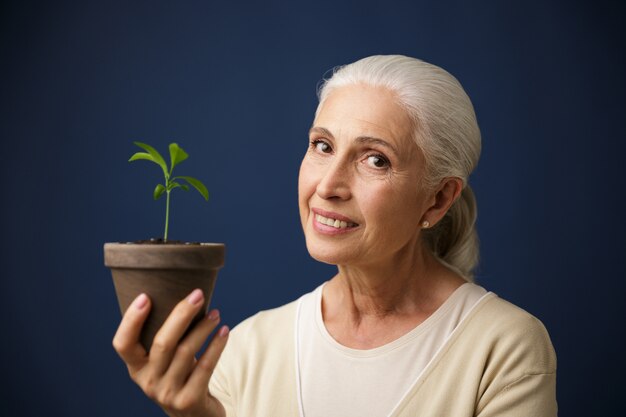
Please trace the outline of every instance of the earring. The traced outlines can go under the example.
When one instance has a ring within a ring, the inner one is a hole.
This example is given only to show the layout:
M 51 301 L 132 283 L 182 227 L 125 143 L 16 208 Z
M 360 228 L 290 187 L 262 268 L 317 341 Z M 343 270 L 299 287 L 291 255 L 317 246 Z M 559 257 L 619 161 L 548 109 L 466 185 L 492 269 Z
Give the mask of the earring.
M 422 227 L 425 228 L 429 228 L 430 226 L 430 225 L 429 221 L 426 220 L 422 222 Z

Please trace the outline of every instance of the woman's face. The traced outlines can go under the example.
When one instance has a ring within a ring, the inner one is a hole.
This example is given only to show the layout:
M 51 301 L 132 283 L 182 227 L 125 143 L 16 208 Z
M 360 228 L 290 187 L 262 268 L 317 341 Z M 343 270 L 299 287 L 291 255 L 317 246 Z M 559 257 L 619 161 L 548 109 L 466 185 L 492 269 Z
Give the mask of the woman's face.
M 423 214 L 434 201 L 433 195 L 422 190 L 419 184 L 424 174 L 424 158 L 411 137 L 412 123 L 405 111 L 394 101 L 394 95 L 387 89 L 362 85 L 340 87 L 329 95 L 320 110 L 310 131 L 310 144 L 301 165 L 299 180 L 299 208 L 308 250 L 314 259 L 331 264 L 348 265 L 369 264 L 391 259 L 405 251 L 415 250 Z

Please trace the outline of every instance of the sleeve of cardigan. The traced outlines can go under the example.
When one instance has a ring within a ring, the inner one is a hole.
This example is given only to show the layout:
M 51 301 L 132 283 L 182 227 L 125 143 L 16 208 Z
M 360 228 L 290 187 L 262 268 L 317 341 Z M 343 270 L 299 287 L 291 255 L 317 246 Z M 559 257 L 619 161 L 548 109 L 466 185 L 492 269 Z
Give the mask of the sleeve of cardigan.
M 556 355 L 548 334 L 542 323 L 530 314 L 517 317 L 506 326 L 506 330 L 498 332 L 484 377 L 485 389 L 480 398 L 476 412 L 476 417 L 524 417 L 528 416 L 545 417 L 557 417 L 556 386 Z
M 228 381 L 226 377 L 225 369 L 228 365 L 227 362 L 229 361 L 230 351 L 229 346 L 231 341 L 230 338 L 217 364 L 208 386 L 209 393 L 219 401 L 223 406 L 226 412 L 226 417 L 236 417 L 234 405 L 234 400 L 230 392 Z
M 495 417 L 499 416 L 514 417 L 526 417 L 530 416 L 539 417 L 557 417 L 556 390 L 556 373 L 544 373 L 542 374 L 531 374 L 525 375 L 508 385 L 495 395 L 492 399 L 477 415 L 477 417 Z
M 219 378 L 216 378 L 214 374 L 210 381 L 209 386 L 209 390 L 210 394 L 218 400 L 223 406 L 226 412 L 226 417 L 236 417 L 234 410 L 231 397 L 225 388 L 223 384 L 218 381 Z

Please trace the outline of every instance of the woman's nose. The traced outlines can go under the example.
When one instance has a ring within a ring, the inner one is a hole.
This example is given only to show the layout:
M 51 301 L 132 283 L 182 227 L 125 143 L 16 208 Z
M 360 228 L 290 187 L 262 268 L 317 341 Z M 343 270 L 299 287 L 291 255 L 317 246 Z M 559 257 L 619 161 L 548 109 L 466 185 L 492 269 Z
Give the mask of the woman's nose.
M 335 160 L 325 168 L 326 170 L 321 177 L 316 189 L 318 196 L 324 199 L 330 199 L 335 198 L 343 200 L 349 199 L 351 195 L 350 184 L 350 179 L 351 177 L 349 167 L 347 162 L 339 160 Z

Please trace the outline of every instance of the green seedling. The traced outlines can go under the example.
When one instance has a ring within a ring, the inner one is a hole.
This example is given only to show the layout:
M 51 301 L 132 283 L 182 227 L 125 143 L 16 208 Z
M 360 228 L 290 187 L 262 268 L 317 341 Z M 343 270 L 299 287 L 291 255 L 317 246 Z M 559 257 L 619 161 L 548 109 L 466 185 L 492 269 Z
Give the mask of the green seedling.
M 164 184 L 158 184 L 154 190 L 153 196 L 156 201 L 166 193 L 166 211 L 164 237 L 164 242 L 167 242 L 168 234 L 170 195 L 171 191 L 176 188 L 180 188 L 185 191 L 189 191 L 189 185 L 193 186 L 208 202 L 208 190 L 202 182 L 195 178 L 187 176 L 180 176 L 172 177 L 173 168 L 188 158 L 188 154 L 176 143 L 169 144 L 170 162 L 170 167 L 168 168 L 167 164 L 159 152 L 151 146 L 140 142 L 133 143 L 147 152 L 138 152 L 131 156 L 129 162 L 140 160 L 146 160 L 151 161 L 160 166 L 163 172 L 165 180 Z M 179 182 L 184 180 L 187 184 Z

